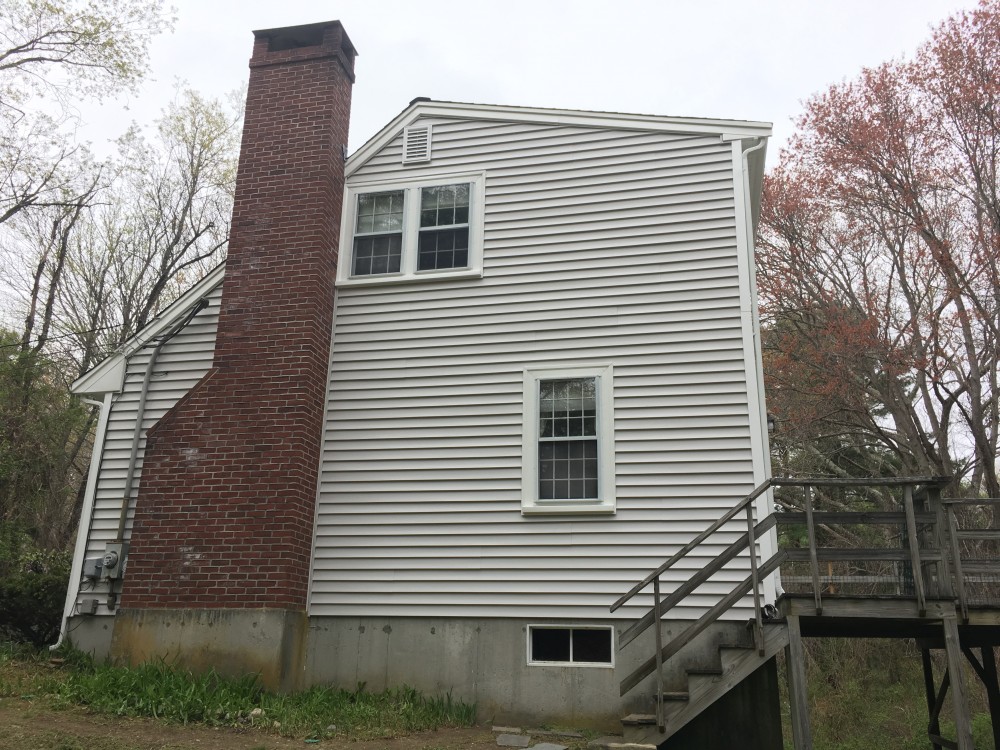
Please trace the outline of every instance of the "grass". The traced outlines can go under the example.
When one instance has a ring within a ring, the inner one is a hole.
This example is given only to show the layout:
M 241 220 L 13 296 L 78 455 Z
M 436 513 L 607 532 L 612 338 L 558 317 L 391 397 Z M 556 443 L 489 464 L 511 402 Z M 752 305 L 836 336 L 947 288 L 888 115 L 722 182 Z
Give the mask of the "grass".
M 223 677 L 214 672 L 195 674 L 160 661 L 133 667 L 94 664 L 73 651 L 68 653 L 63 671 L 47 669 L 41 655 L 22 652 L 0 653 L 0 697 L 48 696 L 55 705 L 82 705 L 97 713 L 131 717 L 148 717 L 182 724 L 195 723 L 216 727 L 254 727 L 312 739 L 337 735 L 355 739 L 385 738 L 448 726 L 473 726 L 476 706 L 444 697 L 427 697 L 408 686 L 380 692 L 366 692 L 363 685 L 352 691 L 320 686 L 295 694 L 277 694 L 264 691 L 255 676 L 236 678 Z

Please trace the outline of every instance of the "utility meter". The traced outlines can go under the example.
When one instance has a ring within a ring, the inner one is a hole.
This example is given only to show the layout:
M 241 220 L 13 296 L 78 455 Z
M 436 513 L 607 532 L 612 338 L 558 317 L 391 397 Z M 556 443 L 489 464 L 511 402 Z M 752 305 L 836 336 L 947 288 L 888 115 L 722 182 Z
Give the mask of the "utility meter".
M 101 575 L 101 580 L 119 579 L 121 576 L 121 571 L 123 563 L 124 549 L 121 543 L 113 542 L 107 544 L 102 562 Z

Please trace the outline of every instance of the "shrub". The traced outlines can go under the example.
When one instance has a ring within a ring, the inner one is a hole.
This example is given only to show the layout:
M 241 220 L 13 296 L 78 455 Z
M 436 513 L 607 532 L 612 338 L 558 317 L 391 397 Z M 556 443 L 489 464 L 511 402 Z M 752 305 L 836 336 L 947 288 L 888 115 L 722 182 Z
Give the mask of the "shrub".
M 69 577 L 71 557 L 68 552 L 39 549 L 28 535 L 16 529 L 0 529 L 0 639 L 6 638 L 29 643 L 39 647 L 55 642 L 61 625 L 62 611 Z

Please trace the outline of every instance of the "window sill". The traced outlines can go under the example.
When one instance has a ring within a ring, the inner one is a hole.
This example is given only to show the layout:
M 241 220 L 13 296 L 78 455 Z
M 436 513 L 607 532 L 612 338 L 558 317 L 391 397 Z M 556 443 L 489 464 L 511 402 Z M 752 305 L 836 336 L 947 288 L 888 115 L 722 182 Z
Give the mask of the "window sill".
M 559 505 L 522 504 L 521 515 L 613 515 L 617 512 L 614 504 L 578 503 Z
M 390 285 L 442 281 L 454 279 L 466 279 L 483 278 L 482 268 L 476 269 L 462 269 L 454 271 L 426 271 L 413 274 L 393 274 L 365 277 L 356 277 L 341 279 L 335 282 L 335 287 L 368 286 Z

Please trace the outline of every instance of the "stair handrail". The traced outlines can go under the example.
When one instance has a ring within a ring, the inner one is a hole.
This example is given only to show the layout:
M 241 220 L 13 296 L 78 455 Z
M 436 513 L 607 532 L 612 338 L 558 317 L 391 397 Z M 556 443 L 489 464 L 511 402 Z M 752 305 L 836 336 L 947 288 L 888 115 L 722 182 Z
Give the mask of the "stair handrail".
M 760 597 L 760 578 L 776 571 L 782 559 L 781 553 L 776 554 L 759 570 L 756 549 L 758 535 L 773 526 L 773 519 L 754 524 L 753 502 L 771 488 L 772 480 L 768 478 L 690 542 L 611 605 L 610 612 L 615 611 L 652 583 L 654 600 L 652 609 L 619 638 L 619 650 L 650 625 L 655 625 L 655 655 L 621 682 L 620 691 L 623 695 L 637 685 L 642 679 L 655 671 L 657 686 L 656 709 L 657 726 L 661 732 L 665 731 L 663 696 L 663 663 L 749 592 L 753 593 L 755 615 L 753 629 L 755 646 L 760 654 L 764 653 L 763 619 Z M 739 584 L 721 601 L 681 634 L 663 646 L 661 628 L 664 614 L 744 550 L 750 548 L 751 575 Z M 729 548 L 664 600 L 661 600 L 660 576 L 742 512 L 746 513 L 747 532 L 731 544 Z
M 657 727 L 665 732 L 663 701 L 663 664 L 748 595 L 752 595 L 755 616 L 747 625 L 753 629 L 754 643 L 760 656 L 765 656 L 765 638 L 760 585 L 762 580 L 778 572 L 785 561 L 803 557 L 779 548 L 766 562 L 758 559 L 757 541 L 782 521 L 792 522 L 795 515 L 803 515 L 808 529 L 807 558 L 810 564 L 817 616 L 822 613 L 818 566 L 819 553 L 828 551 L 817 546 L 816 528 L 825 517 L 873 518 L 868 523 L 887 523 L 886 518 L 898 516 L 905 529 L 904 557 L 912 567 L 918 616 L 927 616 L 927 594 L 922 567 L 924 563 L 933 562 L 939 565 L 930 596 L 951 598 L 949 561 L 956 566 L 958 589 L 957 603 L 961 606 L 963 619 L 968 617 L 958 540 L 960 536 L 992 538 L 1000 537 L 1000 529 L 987 529 L 979 533 L 958 531 L 953 505 L 1000 503 L 999 499 L 941 501 L 939 490 L 951 481 L 950 477 L 918 476 L 912 477 L 845 478 L 768 478 L 611 605 L 610 611 L 615 612 L 649 586 L 653 584 L 653 607 L 618 636 L 618 650 L 622 649 L 650 626 L 656 625 L 655 653 L 621 682 L 620 691 L 623 696 L 655 671 L 657 679 Z M 748 548 L 750 552 L 750 574 L 697 620 L 664 646 L 661 639 L 662 618 Z M 819 512 L 812 507 L 812 489 L 820 487 L 872 487 L 877 486 L 902 488 L 902 512 Z M 661 596 L 661 576 L 742 513 L 746 515 L 747 531 L 665 597 Z M 772 487 L 802 487 L 805 494 L 804 513 L 769 513 L 761 521 L 754 523 L 754 502 Z M 933 550 L 922 549 L 917 523 L 934 528 Z M 858 549 L 862 556 L 878 552 L 881 560 L 883 550 Z M 927 504 L 926 510 L 917 511 L 917 499 Z M 925 492 L 918 496 L 915 490 L 920 485 L 925 485 Z
M 687 544 L 660 566 L 652 572 L 611 605 L 610 611 L 614 612 L 630 600 L 679 561 L 701 545 L 709 537 L 734 518 L 750 504 L 772 487 L 772 479 L 768 478 L 694 539 Z
M 969 506 L 983 506 L 1000 505 L 1000 498 L 987 497 L 983 498 L 941 498 L 941 504 L 944 509 L 947 540 L 950 546 L 950 552 L 955 570 L 956 592 L 959 603 L 961 617 L 963 622 L 969 622 L 969 604 L 965 581 L 964 563 L 960 543 L 960 536 L 967 538 L 989 538 L 997 529 L 973 530 L 964 530 L 960 528 L 955 511 L 956 507 Z

